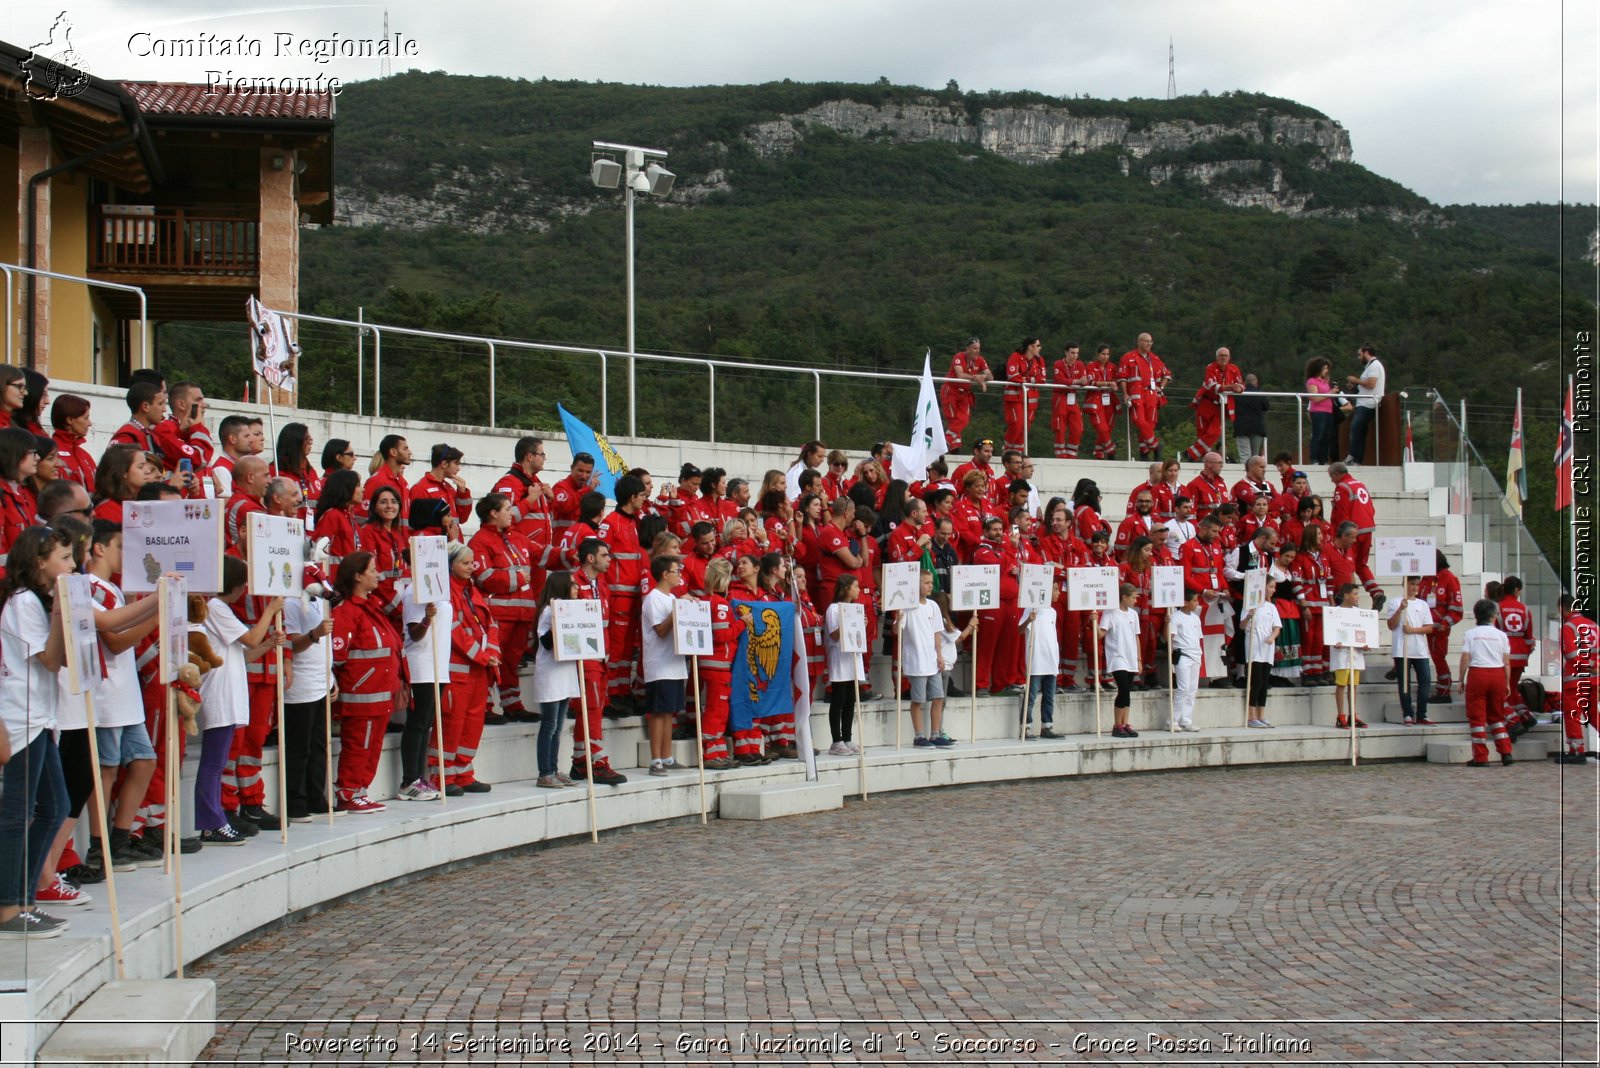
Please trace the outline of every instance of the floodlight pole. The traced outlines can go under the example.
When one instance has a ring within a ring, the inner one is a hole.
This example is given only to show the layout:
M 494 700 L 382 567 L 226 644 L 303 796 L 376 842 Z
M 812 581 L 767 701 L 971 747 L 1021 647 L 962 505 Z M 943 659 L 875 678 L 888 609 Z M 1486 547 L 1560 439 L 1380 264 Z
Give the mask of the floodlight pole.
M 635 176 L 644 172 L 647 160 L 664 160 L 669 154 L 663 150 L 607 142 L 593 141 L 592 146 L 595 150 L 619 152 L 622 156 L 623 170 L 621 179 L 625 196 L 625 280 L 627 373 L 628 383 L 628 435 L 636 437 L 636 372 L 635 261 L 634 213 L 635 192 L 633 182 Z

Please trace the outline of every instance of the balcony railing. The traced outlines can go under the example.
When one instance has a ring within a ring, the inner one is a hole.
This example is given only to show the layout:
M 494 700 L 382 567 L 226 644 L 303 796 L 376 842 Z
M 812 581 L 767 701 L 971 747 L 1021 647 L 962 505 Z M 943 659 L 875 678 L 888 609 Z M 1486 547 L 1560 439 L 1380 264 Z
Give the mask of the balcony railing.
M 217 209 L 158 208 L 134 205 L 98 205 L 94 210 L 89 269 L 93 273 L 187 274 L 234 276 L 255 276 L 259 270 L 259 221 Z

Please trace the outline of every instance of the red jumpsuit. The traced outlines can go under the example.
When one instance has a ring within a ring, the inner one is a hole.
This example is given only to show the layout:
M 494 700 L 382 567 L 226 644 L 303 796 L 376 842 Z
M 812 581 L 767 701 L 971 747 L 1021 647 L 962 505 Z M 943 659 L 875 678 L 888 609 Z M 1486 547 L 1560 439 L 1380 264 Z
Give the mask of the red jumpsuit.
M 1510 664 L 1511 670 L 1509 699 L 1513 705 L 1521 707 L 1518 684 L 1527 666 L 1535 645 L 1535 635 L 1532 616 L 1527 607 L 1514 596 L 1505 596 L 1499 603 L 1502 628 L 1510 640 Z
M 1356 572 L 1368 594 L 1378 596 L 1382 591 L 1369 565 L 1373 536 L 1375 529 L 1375 511 L 1367 488 L 1353 477 L 1347 476 L 1335 485 L 1330 522 L 1336 531 L 1344 521 L 1354 521 L 1358 530 L 1357 538 L 1351 555 L 1356 567 Z
M 18 483 L 0 478 L 0 575 L 4 574 L 7 554 L 19 535 L 36 521 L 36 509 L 34 500 Z
M 1203 593 L 1222 593 L 1220 599 L 1203 601 L 1202 630 L 1203 634 L 1202 677 L 1217 677 L 1226 674 L 1226 668 L 1219 658 L 1221 651 L 1218 641 L 1225 647 L 1226 624 L 1221 618 L 1231 614 L 1231 605 L 1227 597 L 1227 585 L 1224 573 L 1225 551 L 1217 538 L 1207 545 L 1194 537 L 1180 548 L 1178 562 L 1184 569 L 1185 589 Z M 1208 635 L 1212 639 L 1209 649 L 1205 640 Z
M 402 605 L 402 596 L 398 586 L 399 580 L 409 574 L 406 531 L 401 527 L 389 528 L 374 522 L 368 522 L 358 530 L 358 539 L 361 550 L 372 553 L 380 578 L 379 586 L 372 596 L 384 610 L 397 619 Z
M 490 527 L 480 527 L 469 542 L 474 554 L 474 582 L 487 598 L 489 613 L 499 631 L 500 662 L 495 680 L 499 693 L 499 704 L 502 714 L 522 716 L 528 711 L 523 699 L 518 669 L 529 644 L 538 600 L 532 589 L 533 569 L 529 544 L 514 530 L 500 531 Z
M 610 609 L 606 640 L 607 648 L 606 671 L 608 704 L 642 693 L 642 676 L 639 670 L 642 637 L 640 617 L 641 583 L 649 570 L 638 536 L 639 517 L 617 509 L 601 520 L 597 533 L 611 551 L 611 565 L 607 577 L 610 588 Z
M 1329 571 L 1322 553 L 1298 552 L 1293 565 L 1293 574 L 1299 585 L 1303 601 L 1301 617 L 1302 623 L 1301 654 L 1303 676 L 1319 676 L 1328 673 L 1331 669 L 1324 637 L 1324 611 L 1330 599 Z
M 93 498 L 95 490 L 95 477 L 97 462 L 84 446 L 85 439 L 72 434 L 65 430 L 56 430 L 52 436 L 57 445 L 57 477 L 80 483 Z
M 1037 403 L 1037 392 L 1030 388 L 1030 358 L 1022 352 L 1013 352 L 1007 359 L 1005 367 L 1006 384 L 1004 390 L 1003 408 L 1004 430 L 1004 444 L 1006 448 L 1026 451 L 1027 432 Z
M 845 565 L 837 555 L 838 550 L 851 548 L 851 536 L 832 522 L 826 522 L 818 529 L 817 538 L 819 556 L 817 594 L 818 603 L 832 604 L 836 583 L 840 576 L 853 570 Z
M 1449 637 L 1451 629 L 1463 620 L 1463 599 L 1459 580 L 1449 569 L 1438 572 L 1435 576 L 1423 576 L 1419 586 L 1419 595 L 1430 608 L 1435 628 L 1428 636 L 1428 645 L 1435 672 L 1435 687 L 1434 700 L 1449 701 L 1452 678 L 1448 657 Z
M 1084 378 L 1089 387 L 1084 391 L 1084 403 L 1088 408 L 1096 436 L 1094 455 L 1096 459 L 1115 459 L 1117 444 L 1114 433 L 1114 418 L 1120 399 L 1114 388 L 1117 378 L 1117 367 L 1108 361 L 1102 362 L 1097 360 L 1085 365 Z
M 488 606 L 479 590 L 470 583 L 451 576 L 452 617 L 449 694 L 443 716 L 444 738 L 433 738 L 430 755 L 442 751 L 446 761 L 446 784 L 465 787 L 475 782 L 475 758 L 484 730 L 490 682 L 496 671 L 490 662 L 500 656 L 497 631 Z M 430 779 L 437 779 L 437 765 L 430 770 Z
M 360 549 L 359 537 L 346 508 L 330 507 L 324 513 L 318 524 L 316 535 L 319 540 L 327 539 L 329 558 L 328 566 L 330 571 L 335 570 L 343 558 Z
M 494 484 L 490 492 L 504 494 L 510 499 L 514 517 L 512 529 L 527 542 L 531 563 L 530 596 L 536 599 L 540 596 L 549 568 L 549 552 L 554 539 L 549 508 L 551 499 L 546 495 L 541 495 L 536 503 L 530 503 L 528 498 L 534 487 L 546 489 L 536 474 L 529 477 L 520 467 L 513 467 Z
M 581 508 L 581 499 L 591 489 L 587 484 L 575 482 L 570 474 L 554 484 L 551 488 L 551 497 L 549 503 L 549 512 L 551 524 L 551 537 L 558 539 L 579 519 Z M 559 569 L 551 566 L 550 570 Z
M 1197 524 L 1214 511 L 1219 506 L 1229 500 L 1230 493 L 1227 485 L 1221 477 L 1209 478 L 1203 470 L 1183 491 L 1192 501 L 1192 518 Z
M 1134 570 L 1126 561 L 1118 565 L 1120 581 L 1137 586 L 1138 592 L 1135 607 L 1139 619 L 1140 631 L 1138 636 L 1141 652 L 1141 663 L 1146 677 L 1153 677 L 1155 673 L 1157 642 L 1158 638 L 1164 631 L 1165 610 L 1152 608 L 1150 603 L 1154 564 L 1139 571 Z
M 1054 453 L 1057 458 L 1077 459 L 1083 432 L 1083 416 L 1080 402 L 1083 396 L 1081 389 L 1063 389 L 1053 391 L 1051 421 L 1054 440 Z M 1054 364 L 1052 382 L 1061 386 L 1079 387 L 1088 381 L 1087 366 L 1080 360 L 1069 361 L 1064 358 Z
M 610 767 L 609 758 L 603 744 L 603 710 L 605 703 L 606 670 L 604 660 L 582 660 L 580 664 L 585 703 L 580 710 L 586 709 L 588 753 L 584 753 L 585 729 L 582 723 L 574 723 L 572 778 L 585 777 L 591 757 L 595 768 L 604 770 Z M 604 574 L 591 579 L 580 567 L 572 571 L 573 597 L 600 601 L 602 617 L 607 623 L 607 638 L 609 642 L 610 591 Z
M 970 421 L 973 402 L 972 384 L 967 381 L 944 382 L 940 388 L 940 397 L 948 451 L 959 449 L 962 444 L 962 433 Z M 987 363 L 981 355 L 970 356 L 964 351 L 953 355 L 947 377 L 955 378 L 963 374 L 980 374 L 989 371 Z
M 1241 370 L 1237 364 L 1220 365 L 1214 361 L 1207 365 L 1202 384 L 1191 403 L 1195 411 L 1196 439 L 1186 452 L 1187 458 L 1195 462 L 1202 461 L 1206 452 L 1220 451 L 1223 414 L 1223 387 L 1243 385 Z M 1234 414 L 1233 394 L 1229 392 L 1226 402 L 1226 417 L 1231 420 Z
M 265 791 L 261 773 L 263 752 L 276 720 L 278 687 L 277 656 L 288 651 L 286 646 L 246 663 L 250 723 L 234 732 L 221 786 L 221 806 L 232 813 L 242 806 L 259 806 L 265 804 Z M 259 623 L 267 598 L 247 595 L 231 606 L 234 614 L 250 628 Z M 291 663 L 292 654 L 284 663 Z
M 428 499 L 442 501 L 446 506 L 448 514 L 453 514 L 459 525 L 450 536 L 451 541 L 463 540 L 459 524 L 465 523 L 472 515 L 474 500 L 470 493 L 452 483 L 439 479 L 429 471 L 412 487 L 406 514 L 410 514 L 409 504 L 419 500 Z M 411 534 L 437 536 L 445 533 L 445 528 L 441 525 L 412 530 Z
M 1018 558 L 1010 543 L 996 543 L 985 540 L 976 549 L 971 562 L 976 565 L 995 564 L 1000 568 L 1000 604 L 997 608 L 979 612 L 980 621 L 977 637 L 978 648 L 975 660 L 975 685 L 977 691 L 988 690 L 992 694 L 1019 682 L 1015 668 L 1020 612 L 1018 601 L 1020 587 L 1017 570 Z
M 184 443 L 177 430 L 176 423 L 169 418 L 147 428 L 132 420 L 122 425 L 111 437 L 110 444 L 133 444 L 143 452 L 156 454 L 161 460 L 164 470 L 170 473 L 177 471 L 180 460 L 189 459 L 197 472 L 204 470 L 201 451 Z
M 381 754 L 387 721 L 393 710 L 393 696 L 401 681 L 401 636 L 373 596 L 346 600 L 333 611 L 333 665 L 338 694 L 340 741 L 336 780 L 336 803 L 343 804 L 365 795 L 374 779 Z
M 731 692 L 731 669 L 739 638 L 744 629 L 744 623 L 737 615 L 726 597 L 709 592 L 705 598 L 711 606 L 712 630 L 712 654 L 699 660 L 699 671 L 706 690 L 702 706 L 703 761 L 708 762 L 727 758 L 729 754 L 727 745 Z M 752 730 L 741 731 L 735 739 L 735 753 L 739 756 L 760 755 L 760 731 Z
M 1067 569 L 1078 566 L 1088 551 L 1069 530 L 1063 538 L 1049 532 L 1041 537 L 1040 546 L 1045 562 L 1057 564 L 1056 581 L 1061 593 L 1058 603 L 1057 622 L 1059 653 L 1058 682 L 1065 686 L 1077 685 L 1077 668 L 1081 651 L 1082 625 L 1088 612 L 1067 610 Z
M 1103 530 L 1110 534 L 1110 526 L 1092 505 L 1085 503 L 1075 508 L 1073 524 L 1074 531 L 1079 539 L 1087 545 L 1091 542 L 1094 534 L 1099 531 Z
M 166 822 L 166 791 L 165 776 L 167 732 L 166 727 L 166 703 L 168 687 L 159 682 L 159 628 L 140 642 L 136 648 L 136 664 L 146 719 L 147 732 L 157 753 L 154 772 L 139 808 L 133 827 L 135 833 L 153 833 L 159 837 Z M 181 728 L 176 733 L 180 768 L 186 745 L 186 736 Z
M 1113 540 L 1113 555 L 1119 561 L 1123 559 L 1134 540 L 1141 536 L 1149 536 L 1154 522 L 1152 515 L 1140 515 L 1136 513 L 1128 516 L 1119 524 Z
M 1573 612 L 1563 623 L 1561 636 L 1562 720 L 1568 754 L 1584 754 L 1586 750 L 1584 727 L 1594 723 L 1597 699 L 1600 695 L 1600 627 L 1590 620 Z
M 362 506 L 358 514 L 363 517 L 370 516 L 371 502 L 377 491 L 384 486 L 389 486 L 398 492 L 400 499 L 400 508 L 396 523 L 403 528 L 408 525 L 408 508 L 410 497 L 410 486 L 403 474 L 394 474 L 385 463 L 364 482 L 362 493 Z
M 1161 443 L 1157 435 L 1157 415 L 1164 401 L 1161 380 L 1168 374 L 1162 359 L 1154 353 L 1142 354 L 1136 349 L 1123 354 L 1118 369 L 1118 378 L 1125 384 L 1132 421 L 1138 437 L 1138 447 L 1141 457 L 1159 449 Z

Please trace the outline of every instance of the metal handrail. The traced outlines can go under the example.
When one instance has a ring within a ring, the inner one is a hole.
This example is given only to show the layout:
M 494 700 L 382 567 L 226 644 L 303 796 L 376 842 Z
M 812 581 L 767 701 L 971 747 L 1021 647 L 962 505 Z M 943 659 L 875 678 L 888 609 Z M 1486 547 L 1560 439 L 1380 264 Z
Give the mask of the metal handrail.
M 5 329 L 5 363 L 13 364 L 15 297 L 13 273 L 79 283 L 89 286 L 133 293 L 138 299 L 140 308 L 139 323 L 140 368 L 148 368 L 148 303 L 145 291 L 137 286 L 100 280 L 12 264 L 0 263 L 0 270 L 5 277 L 6 306 L 4 319 Z M 94 377 L 95 371 L 91 358 L 90 377 Z

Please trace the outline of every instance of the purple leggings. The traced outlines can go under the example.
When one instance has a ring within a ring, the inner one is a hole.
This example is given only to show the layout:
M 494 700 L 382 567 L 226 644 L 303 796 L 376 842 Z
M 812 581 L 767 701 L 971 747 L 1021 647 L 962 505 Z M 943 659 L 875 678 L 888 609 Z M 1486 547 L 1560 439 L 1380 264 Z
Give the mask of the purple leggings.
M 232 725 L 203 730 L 200 758 L 196 777 L 194 821 L 195 831 L 216 830 L 228 827 L 229 823 L 221 805 L 220 796 L 221 779 L 231 748 L 231 741 L 236 728 Z

